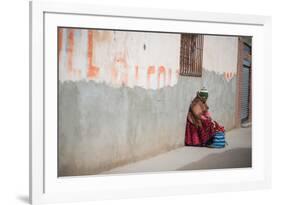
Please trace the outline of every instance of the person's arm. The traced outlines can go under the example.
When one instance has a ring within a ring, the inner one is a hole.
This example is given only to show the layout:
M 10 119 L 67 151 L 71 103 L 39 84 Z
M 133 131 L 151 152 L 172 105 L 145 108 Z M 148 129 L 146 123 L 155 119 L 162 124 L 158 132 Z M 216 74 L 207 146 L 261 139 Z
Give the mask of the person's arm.
M 191 112 L 188 112 L 188 113 L 187 117 L 190 122 L 194 124 L 194 119 Z
M 188 114 L 188 120 L 197 127 L 202 127 L 202 124 L 201 119 L 199 119 L 190 112 Z

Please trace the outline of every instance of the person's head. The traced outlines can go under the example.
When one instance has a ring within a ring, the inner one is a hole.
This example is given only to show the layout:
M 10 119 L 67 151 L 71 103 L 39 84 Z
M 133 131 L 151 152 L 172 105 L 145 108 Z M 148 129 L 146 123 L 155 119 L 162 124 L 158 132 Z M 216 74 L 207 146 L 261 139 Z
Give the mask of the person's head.
M 204 87 L 202 88 L 197 92 L 197 96 L 204 102 L 206 102 L 208 98 L 208 90 Z

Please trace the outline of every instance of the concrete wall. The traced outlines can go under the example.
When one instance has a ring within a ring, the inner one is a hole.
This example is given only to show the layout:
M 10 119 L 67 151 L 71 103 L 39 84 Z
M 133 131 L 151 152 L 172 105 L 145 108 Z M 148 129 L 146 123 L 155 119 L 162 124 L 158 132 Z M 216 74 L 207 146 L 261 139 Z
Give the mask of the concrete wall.
M 219 37 L 205 37 L 203 57 L 204 70 L 202 78 L 179 76 L 180 34 L 134 32 L 81 30 L 71 29 L 60 29 L 59 34 L 59 176 L 95 174 L 123 164 L 155 155 L 184 145 L 184 136 L 187 111 L 190 103 L 196 92 L 203 85 L 207 87 L 210 93 L 209 104 L 214 118 L 225 125 L 227 129 L 234 127 L 235 79 L 235 74 L 231 75 L 225 73 L 233 73 L 234 60 L 230 62 L 221 58 L 225 53 L 226 46 Z M 218 58 L 211 57 L 213 46 L 216 40 L 220 46 L 217 48 Z M 236 46 L 234 38 L 222 40 L 230 47 Z M 209 65 L 208 60 L 214 63 Z
M 211 36 L 205 35 L 207 36 L 204 36 L 203 59 L 203 68 L 206 70 L 210 71 L 214 71 L 220 74 L 225 74 L 225 79 L 229 80 L 234 76 L 236 75 L 237 70 L 238 42 L 238 37 L 216 36 Z
M 59 176 L 93 174 L 130 162 L 157 154 L 183 145 L 183 141 L 185 129 L 185 122 L 188 106 L 192 99 L 194 91 L 200 87 L 200 81 L 196 78 L 187 78 L 180 77 L 176 86 L 172 87 L 167 87 L 157 90 L 149 90 L 139 87 L 131 88 L 127 87 L 115 88 L 102 83 L 80 81 L 76 82 L 69 81 L 60 83 L 59 114 Z
M 212 118 L 214 119 L 224 126 L 226 130 L 231 130 L 229 129 L 235 128 L 235 111 L 236 89 L 236 76 L 234 76 L 230 79 L 225 78 L 224 74 L 220 74 L 214 71 L 203 70 L 203 82 L 204 86 L 208 88 L 209 94 L 208 101 L 207 101 L 210 111 Z
M 158 89 L 167 86 L 172 86 L 177 83 L 179 66 L 180 44 L 180 35 L 176 34 L 159 33 L 137 32 L 113 31 L 78 29 L 65 29 L 61 28 L 59 31 L 59 55 L 60 59 L 59 64 L 59 78 L 61 82 L 68 81 L 78 81 L 83 80 L 87 81 L 104 82 L 109 85 L 115 87 L 125 86 L 132 87 L 138 86 L 149 89 Z
M 238 55 L 238 37 L 216 36 L 204 36 L 203 59 L 203 68 L 202 83 L 207 89 L 208 87 L 209 95 L 208 103 L 212 117 L 225 126 L 226 130 L 229 130 L 235 127 L 235 120 L 236 86 Z

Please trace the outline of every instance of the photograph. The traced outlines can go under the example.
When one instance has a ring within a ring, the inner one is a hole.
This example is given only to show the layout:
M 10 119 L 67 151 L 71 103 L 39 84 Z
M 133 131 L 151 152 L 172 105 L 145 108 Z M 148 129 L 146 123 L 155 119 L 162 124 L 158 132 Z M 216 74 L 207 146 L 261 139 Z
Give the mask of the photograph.
M 220 35 L 151 31 L 102 29 L 98 28 L 57 27 L 57 54 L 58 124 L 57 129 L 58 151 L 58 177 L 93 175 L 99 175 L 200 170 L 236 168 L 252 168 L 252 93 L 251 89 L 252 75 L 252 36 Z

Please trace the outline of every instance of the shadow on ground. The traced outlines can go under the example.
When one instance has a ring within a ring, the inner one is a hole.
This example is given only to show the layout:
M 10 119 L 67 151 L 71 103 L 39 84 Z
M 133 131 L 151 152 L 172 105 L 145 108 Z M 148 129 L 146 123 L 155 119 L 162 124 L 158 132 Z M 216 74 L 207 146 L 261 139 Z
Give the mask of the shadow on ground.
M 251 148 L 236 148 L 238 149 L 234 149 L 228 150 L 224 152 L 219 153 L 211 154 L 204 158 L 198 161 L 194 162 L 191 163 L 178 169 L 179 170 L 192 170 L 209 169 L 213 169 L 234 168 L 240 168 L 251 167 L 252 165 L 252 152 Z

